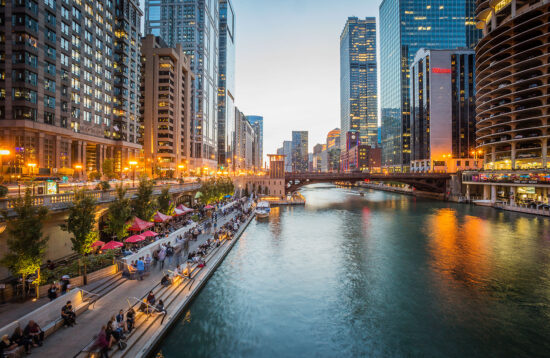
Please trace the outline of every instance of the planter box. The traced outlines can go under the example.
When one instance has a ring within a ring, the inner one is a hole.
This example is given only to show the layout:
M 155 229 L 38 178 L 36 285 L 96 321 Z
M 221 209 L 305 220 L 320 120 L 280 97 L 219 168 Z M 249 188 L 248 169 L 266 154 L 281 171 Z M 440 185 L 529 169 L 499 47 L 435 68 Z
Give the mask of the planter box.
M 116 274 L 118 271 L 118 267 L 115 263 L 115 265 L 111 265 L 105 268 L 87 274 L 87 283 L 89 284 L 91 283 L 112 275 Z

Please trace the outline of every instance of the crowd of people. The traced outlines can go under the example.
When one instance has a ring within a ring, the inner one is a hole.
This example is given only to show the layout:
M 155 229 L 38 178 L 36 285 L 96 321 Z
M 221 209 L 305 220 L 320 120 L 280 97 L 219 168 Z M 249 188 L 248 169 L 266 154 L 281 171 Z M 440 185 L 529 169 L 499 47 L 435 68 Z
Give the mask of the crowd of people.
M 128 266 L 128 275 L 136 275 L 137 280 L 143 280 L 143 276 L 153 268 L 158 267 L 161 271 L 176 264 L 173 272 L 165 273 L 161 276 L 160 286 L 167 287 L 173 284 L 177 278 L 186 278 L 190 279 L 195 267 L 200 268 L 206 266 L 206 258 L 212 249 L 220 246 L 224 240 L 231 240 L 251 210 L 243 208 L 243 202 L 238 202 L 242 205 L 236 205 L 209 213 L 199 209 L 198 216 L 204 218 L 203 222 L 185 233 L 177 235 L 173 244 L 169 243 L 162 243 L 151 255 L 147 254 L 131 262 Z M 121 309 L 117 315 L 112 317 L 107 324 L 103 326 L 95 342 L 101 353 L 101 357 L 107 357 L 110 349 L 117 344 L 123 350 L 125 345 L 124 341 L 126 334 L 131 332 L 134 327 L 136 312 L 131 307 L 125 314 Z M 139 304 L 137 311 L 147 314 L 167 314 L 163 300 L 156 298 L 152 289 Z M 189 251 L 190 241 L 196 241 L 200 235 L 205 233 L 212 235 L 194 251 Z M 218 229 L 217 225 L 219 217 L 228 215 L 236 210 L 238 211 L 235 217 L 225 223 Z M 180 220 L 182 227 L 188 225 L 186 221 Z M 170 232 L 177 230 L 176 226 L 171 226 Z M 180 262 L 182 257 L 186 258 L 183 263 Z
M 0 357 L 8 356 L 9 354 L 13 353 L 20 347 L 24 348 L 25 353 L 30 354 L 33 347 L 42 346 L 44 338 L 44 333 L 39 325 L 34 320 L 30 320 L 24 329 L 19 326 L 17 326 L 11 336 L 4 334 L 0 342 Z

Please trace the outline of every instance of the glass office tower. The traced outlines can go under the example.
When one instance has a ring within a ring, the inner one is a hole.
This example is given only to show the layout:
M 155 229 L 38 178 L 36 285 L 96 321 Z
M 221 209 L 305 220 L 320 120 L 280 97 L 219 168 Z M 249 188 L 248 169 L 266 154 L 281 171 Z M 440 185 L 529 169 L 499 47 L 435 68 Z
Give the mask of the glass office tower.
M 258 158 L 260 165 L 258 166 L 263 166 L 263 118 L 262 116 L 252 115 L 248 115 L 250 116 L 246 116 L 247 120 L 249 121 L 251 125 L 257 125 L 259 130 L 259 155 L 258 153 L 259 158 Z
M 218 43 L 219 1 L 191 0 L 145 0 L 145 33 L 161 37 L 170 47 L 174 47 L 178 43 L 182 44 L 184 53 L 191 57 L 191 69 L 195 73 L 193 109 L 191 132 L 191 166 L 197 168 L 217 168 L 217 150 L 218 146 L 217 137 L 217 101 L 218 63 Z
M 409 91 L 409 68 L 417 51 L 421 48 L 451 49 L 458 48 L 474 48 L 481 34 L 475 25 L 475 0 L 443 0 L 436 2 L 424 0 L 384 0 L 380 6 L 380 44 L 382 140 L 382 163 L 389 171 L 408 171 L 410 162 L 410 114 Z
M 342 138 L 340 142 L 345 147 L 345 136 L 348 131 L 353 130 L 359 131 L 361 143 L 373 146 L 377 146 L 378 126 L 377 85 L 376 38 L 376 20 L 372 17 L 363 20 L 356 17 L 349 17 L 340 38 L 340 59 L 341 71 L 340 75 L 341 93 L 341 134 Z
M 292 131 L 291 158 L 292 156 L 292 172 L 308 172 L 308 131 Z
M 218 165 L 221 169 L 232 168 L 234 163 L 235 112 L 235 102 L 234 98 L 235 92 L 235 16 L 231 1 L 227 0 L 220 0 L 219 19 L 219 63 L 218 88 Z

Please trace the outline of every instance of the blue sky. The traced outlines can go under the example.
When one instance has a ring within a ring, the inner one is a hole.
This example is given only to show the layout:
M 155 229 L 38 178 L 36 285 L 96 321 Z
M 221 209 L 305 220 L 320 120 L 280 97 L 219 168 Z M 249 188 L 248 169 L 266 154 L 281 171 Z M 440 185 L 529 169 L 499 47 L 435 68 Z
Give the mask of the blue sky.
M 236 32 L 236 105 L 247 115 L 264 115 L 264 154 L 274 153 L 277 147 L 281 146 L 283 140 L 290 140 L 292 130 L 309 130 L 309 150 L 318 142 L 324 143 L 328 131 L 340 125 L 339 64 L 339 37 L 348 16 L 356 16 L 362 18 L 369 16 L 378 16 L 379 0 L 233 0 L 237 23 Z

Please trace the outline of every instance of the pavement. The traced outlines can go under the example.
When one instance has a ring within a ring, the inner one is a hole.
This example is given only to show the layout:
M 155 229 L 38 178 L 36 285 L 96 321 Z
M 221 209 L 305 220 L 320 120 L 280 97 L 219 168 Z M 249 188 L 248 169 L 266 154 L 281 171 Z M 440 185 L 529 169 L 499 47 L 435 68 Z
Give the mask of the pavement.
M 116 315 L 120 309 L 125 309 L 136 302 L 128 298 L 135 297 L 140 298 L 146 295 L 162 279 L 163 273 L 158 263 L 156 267 L 152 267 L 148 275 L 144 277 L 144 281 L 128 280 L 98 300 L 91 308 L 77 317 L 77 325 L 69 328 L 63 327 L 44 340 L 43 346 L 33 349 L 33 353 L 46 357 L 57 357 L 61 356 L 72 357 L 82 349 L 99 333 L 101 326 L 106 324 L 111 317 Z M 194 251 L 208 239 L 212 237 L 211 233 L 200 234 L 196 241 L 191 241 L 189 245 L 189 251 Z M 234 217 L 235 212 L 224 217 L 218 212 L 217 226 L 218 228 Z M 170 263 L 165 260 L 164 270 L 175 268 L 177 261 L 175 255 Z M 182 252 L 180 263 L 186 262 Z M 11 322 L 22 315 L 18 315 L 7 321 Z M 45 302 L 36 301 L 36 307 Z M 28 312 L 32 311 L 30 303 Z M 23 313 L 23 308 L 19 311 Z

